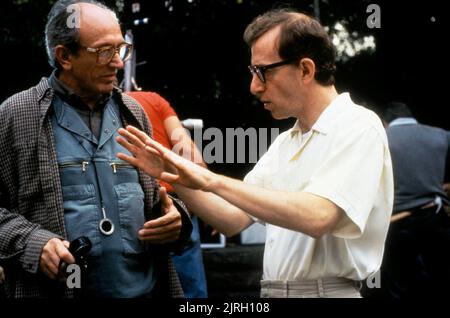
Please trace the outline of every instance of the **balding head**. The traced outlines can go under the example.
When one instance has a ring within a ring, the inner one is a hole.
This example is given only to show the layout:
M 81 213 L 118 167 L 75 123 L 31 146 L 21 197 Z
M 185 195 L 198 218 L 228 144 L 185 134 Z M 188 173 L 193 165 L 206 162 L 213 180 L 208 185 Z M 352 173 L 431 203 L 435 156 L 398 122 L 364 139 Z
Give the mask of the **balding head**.
M 120 34 L 121 32 L 119 24 L 115 13 L 108 9 L 89 3 L 79 3 L 80 11 L 80 19 L 79 42 L 84 45 L 88 44 L 95 47 L 97 46 L 97 40 L 102 39 L 108 41 L 104 36 L 115 30 L 114 34 Z M 114 39 L 110 40 L 114 42 Z M 101 46 L 104 43 L 100 43 Z
M 90 12 L 96 12 L 103 16 L 107 15 L 117 21 L 115 14 L 111 9 L 96 1 L 92 0 L 60 0 L 55 3 L 49 13 L 45 30 L 45 36 L 46 48 L 49 64 L 55 68 L 59 68 L 59 65 L 55 58 L 55 49 L 57 45 L 63 45 L 73 53 L 75 53 L 78 48 L 80 37 L 80 29 L 82 17 L 83 14 L 90 14 Z M 87 5 L 90 8 L 83 13 L 83 7 L 88 8 Z
M 81 2 L 74 5 L 79 8 L 79 10 L 81 17 L 81 22 L 87 22 L 91 23 L 100 22 L 108 22 L 114 24 L 118 24 L 118 20 L 115 12 L 108 8 L 103 5 L 96 4 L 96 3 Z

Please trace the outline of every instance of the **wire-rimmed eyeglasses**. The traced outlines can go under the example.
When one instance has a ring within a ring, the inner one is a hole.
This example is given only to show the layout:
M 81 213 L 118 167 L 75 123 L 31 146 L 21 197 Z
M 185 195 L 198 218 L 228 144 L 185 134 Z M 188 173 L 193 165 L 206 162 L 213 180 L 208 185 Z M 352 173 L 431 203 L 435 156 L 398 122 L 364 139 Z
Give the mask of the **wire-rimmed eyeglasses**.
M 116 53 L 118 53 L 121 60 L 126 61 L 131 55 L 133 47 L 132 44 L 124 42 L 120 44 L 120 45 L 116 47 L 112 46 L 107 46 L 99 48 L 95 48 L 85 47 L 88 52 L 95 53 L 97 54 L 97 63 L 101 65 L 105 65 L 110 63 Z

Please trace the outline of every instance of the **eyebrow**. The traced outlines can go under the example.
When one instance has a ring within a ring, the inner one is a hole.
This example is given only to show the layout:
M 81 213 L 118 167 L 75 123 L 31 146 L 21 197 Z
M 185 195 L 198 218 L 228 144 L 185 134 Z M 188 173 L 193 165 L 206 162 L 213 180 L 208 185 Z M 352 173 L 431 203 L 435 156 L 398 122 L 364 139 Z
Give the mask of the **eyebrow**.
M 105 47 L 113 47 L 117 45 L 112 43 L 113 42 L 107 41 L 103 41 L 105 42 L 101 42 L 97 44 L 96 43 L 95 47 L 100 48 Z M 125 39 L 122 39 L 120 43 L 116 44 L 119 45 L 123 43 L 126 43 Z M 90 47 L 94 47 L 94 45 L 92 46 Z

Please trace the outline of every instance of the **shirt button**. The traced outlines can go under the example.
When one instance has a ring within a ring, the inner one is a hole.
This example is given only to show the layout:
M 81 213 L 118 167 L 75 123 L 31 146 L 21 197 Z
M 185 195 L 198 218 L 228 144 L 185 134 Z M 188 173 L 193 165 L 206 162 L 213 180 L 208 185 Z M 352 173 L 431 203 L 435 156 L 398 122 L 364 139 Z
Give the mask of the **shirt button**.
M 107 134 L 109 134 L 110 130 L 108 129 L 106 129 L 103 131 Z
M 87 133 L 82 134 L 86 137 L 90 137 L 88 136 L 91 134 Z
M 117 125 L 117 121 L 115 120 L 112 121 L 113 125 Z

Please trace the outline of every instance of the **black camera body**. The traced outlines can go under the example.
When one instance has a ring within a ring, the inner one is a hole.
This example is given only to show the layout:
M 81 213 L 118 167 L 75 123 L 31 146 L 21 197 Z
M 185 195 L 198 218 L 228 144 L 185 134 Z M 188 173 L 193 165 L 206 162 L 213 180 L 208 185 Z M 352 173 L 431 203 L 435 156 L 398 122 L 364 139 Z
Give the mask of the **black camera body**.
M 82 236 L 76 239 L 75 239 L 70 242 L 69 249 L 70 253 L 75 257 L 76 262 L 81 268 L 83 270 L 87 269 L 87 263 L 86 259 L 87 255 L 91 249 L 92 248 L 92 244 L 89 238 L 84 236 Z

